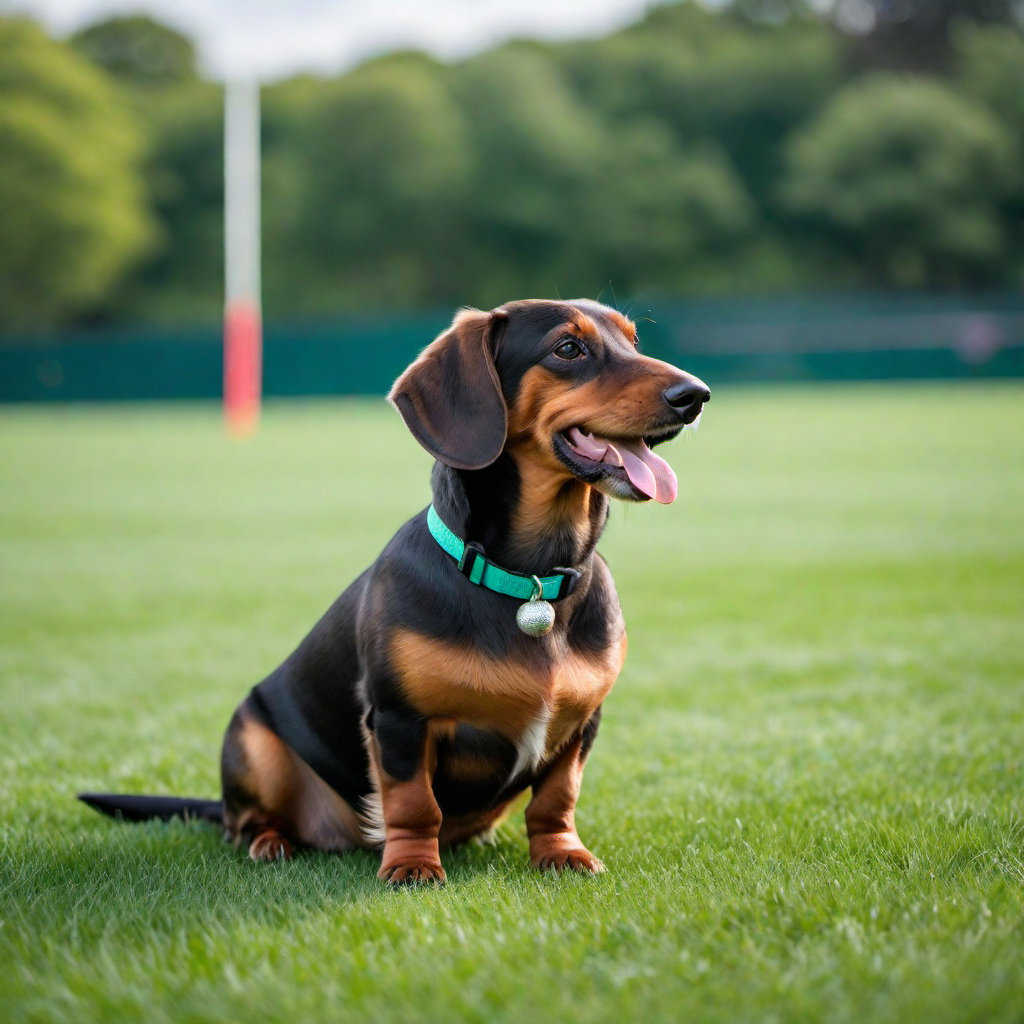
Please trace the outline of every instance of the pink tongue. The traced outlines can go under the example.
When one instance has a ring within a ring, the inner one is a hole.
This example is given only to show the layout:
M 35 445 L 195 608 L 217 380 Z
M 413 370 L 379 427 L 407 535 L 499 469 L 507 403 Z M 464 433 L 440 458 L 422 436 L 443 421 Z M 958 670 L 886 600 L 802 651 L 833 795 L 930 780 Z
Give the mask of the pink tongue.
M 642 440 L 632 441 L 610 441 L 595 435 L 585 435 L 576 427 L 568 435 L 573 446 L 584 455 L 596 461 L 604 461 L 612 465 L 621 465 L 634 486 L 643 493 L 662 503 L 671 503 L 677 497 L 678 483 L 674 472 L 667 462 L 650 450 Z
M 661 503 L 667 504 L 673 502 L 677 496 L 678 484 L 676 476 L 670 465 L 662 458 L 650 450 L 642 440 L 630 442 L 618 441 L 609 442 L 609 448 L 614 449 L 619 455 L 626 473 L 636 488 Z

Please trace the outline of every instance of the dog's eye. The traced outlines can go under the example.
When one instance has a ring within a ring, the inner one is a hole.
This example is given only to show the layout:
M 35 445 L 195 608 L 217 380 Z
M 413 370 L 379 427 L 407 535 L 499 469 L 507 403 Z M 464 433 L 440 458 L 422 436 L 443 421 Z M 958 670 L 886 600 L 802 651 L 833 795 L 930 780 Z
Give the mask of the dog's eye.
M 585 353 L 581 345 L 575 341 L 567 340 L 554 349 L 554 354 L 560 358 L 570 360 L 577 358 Z

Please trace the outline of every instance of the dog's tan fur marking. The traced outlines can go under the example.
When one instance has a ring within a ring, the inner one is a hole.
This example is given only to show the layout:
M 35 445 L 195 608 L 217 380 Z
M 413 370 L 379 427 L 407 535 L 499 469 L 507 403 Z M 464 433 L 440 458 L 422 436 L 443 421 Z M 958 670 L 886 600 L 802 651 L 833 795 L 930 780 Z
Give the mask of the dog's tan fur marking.
M 324 850 L 343 851 L 364 845 L 361 835 L 359 818 L 351 806 L 329 786 L 271 730 L 254 720 L 248 718 L 241 726 L 238 741 L 241 745 L 247 768 L 245 787 L 255 799 L 257 808 L 243 810 L 235 827 L 239 830 L 272 823 L 283 832 L 302 843 Z
M 513 512 L 510 534 L 510 545 L 525 554 L 530 551 L 533 540 L 561 529 L 571 534 L 578 548 L 585 547 L 591 529 L 590 510 L 593 488 L 573 478 L 564 476 L 558 469 L 541 464 L 535 457 L 524 457 L 514 452 L 513 457 L 519 471 L 520 483 L 519 500 Z
M 578 732 L 605 699 L 622 667 L 626 650 L 625 632 L 603 652 L 591 658 L 569 650 L 563 639 L 548 637 L 552 649 L 546 649 L 533 640 L 534 650 L 504 659 L 493 659 L 472 647 L 434 639 L 406 630 L 397 631 L 391 643 L 391 658 L 406 695 L 421 714 L 455 719 L 478 728 L 496 730 L 518 746 L 532 725 L 543 716 L 549 715 L 544 740 L 544 759 L 550 758 L 574 733 Z
M 598 342 L 601 338 L 601 334 L 599 329 L 595 322 L 587 315 L 581 311 L 574 309 L 574 320 L 567 325 L 571 332 L 582 339 Z
M 469 782 L 490 780 L 494 775 L 496 767 L 495 759 L 477 754 L 463 753 L 456 751 L 446 758 L 444 764 L 446 774 L 453 779 Z
M 535 367 L 524 374 L 517 402 L 510 412 L 508 449 L 517 466 L 520 480 L 520 494 L 511 525 L 512 545 L 528 550 L 533 539 L 567 527 L 582 547 L 588 529 L 592 488 L 570 474 L 551 450 L 551 438 L 556 431 L 549 422 L 555 409 L 568 398 L 564 385 L 543 368 Z
M 637 333 L 635 323 L 619 312 L 610 308 L 606 315 L 610 321 L 614 324 L 631 343 L 635 346 L 637 342 Z

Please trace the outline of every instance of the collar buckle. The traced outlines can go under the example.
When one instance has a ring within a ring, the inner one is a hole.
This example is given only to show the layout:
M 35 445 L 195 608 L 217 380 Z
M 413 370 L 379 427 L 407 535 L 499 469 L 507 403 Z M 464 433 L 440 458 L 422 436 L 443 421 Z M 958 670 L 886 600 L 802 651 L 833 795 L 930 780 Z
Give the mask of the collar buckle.
M 581 576 L 581 571 L 571 568 L 556 567 L 552 570 L 552 574 L 562 575 L 562 580 L 557 595 L 552 599 L 556 600 L 561 600 L 572 594 Z
M 465 543 L 464 549 L 458 564 L 459 571 L 473 582 L 479 583 L 488 562 L 482 546 L 478 542 L 470 541 Z

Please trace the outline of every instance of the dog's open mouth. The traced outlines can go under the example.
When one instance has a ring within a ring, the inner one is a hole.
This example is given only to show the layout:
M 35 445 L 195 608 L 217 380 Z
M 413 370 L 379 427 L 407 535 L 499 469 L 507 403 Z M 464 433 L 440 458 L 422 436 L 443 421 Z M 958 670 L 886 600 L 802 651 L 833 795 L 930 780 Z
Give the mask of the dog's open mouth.
M 649 445 L 676 435 L 678 429 L 657 437 L 628 439 L 607 438 L 588 432 L 577 426 L 557 436 L 564 442 L 564 451 L 559 454 L 575 464 L 574 469 L 583 470 L 578 474 L 585 478 L 605 476 L 627 481 L 642 499 L 652 499 L 665 504 L 673 502 L 678 494 L 678 482 L 674 471 L 666 461 L 652 451 Z

